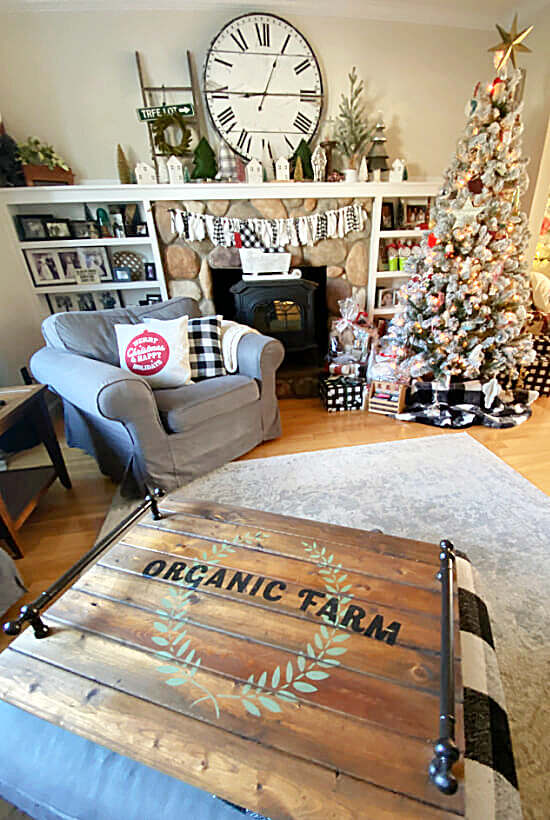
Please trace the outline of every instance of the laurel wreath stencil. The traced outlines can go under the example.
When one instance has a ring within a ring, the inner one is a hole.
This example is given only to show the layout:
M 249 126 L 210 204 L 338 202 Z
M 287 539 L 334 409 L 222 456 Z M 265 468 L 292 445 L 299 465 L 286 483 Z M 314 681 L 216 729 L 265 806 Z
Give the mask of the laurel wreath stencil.
M 195 676 L 202 664 L 186 628 L 186 612 L 195 587 L 180 581 L 177 586 L 172 586 L 162 602 L 164 608 L 155 610 L 158 620 L 153 624 L 157 633 L 151 639 L 159 648 L 155 655 L 164 662 L 156 668 L 159 673 L 168 676 L 162 683 L 174 687 L 189 685 L 196 688 L 200 694 L 191 706 L 206 701 L 210 702 L 218 719 L 220 715 L 220 700 L 238 700 L 249 714 L 260 717 L 263 709 L 273 713 L 281 712 L 283 704 L 297 702 L 299 694 L 309 694 L 318 691 L 317 683 L 330 677 L 331 669 L 340 665 L 340 658 L 348 649 L 342 644 L 351 637 L 349 633 L 335 627 L 327 614 L 320 617 L 324 621 L 309 643 L 291 660 L 270 670 L 264 670 L 256 677 L 252 674 L 235 694 L 211 693 Z M 338 599 L 338 614 L 352 599 L 350 592 L 352 584 L 346 582 L 348 577 L 340 563 L 334 564 L 334 556 L 314 541 L 310 543 L 303 541 L 302 545 L 315 561 L 324 580 L 325 589 L 333 596 L 345 596 Z M 234 551 L 233 545 L 226 541 L 219 544 L 214 543 L 200 555 L 207 565 L 216 565 Z M 258 532 L 236 537 L 232 543 L 253 546 L 261 539 L 269 538 L 269 533 Z

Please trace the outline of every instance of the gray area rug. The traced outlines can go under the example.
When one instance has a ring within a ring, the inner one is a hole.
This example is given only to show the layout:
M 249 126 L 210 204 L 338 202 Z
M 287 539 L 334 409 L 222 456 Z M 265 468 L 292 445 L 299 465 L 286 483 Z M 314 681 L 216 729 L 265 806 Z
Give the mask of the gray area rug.
M 231 463 L 186 486 L 188 496 L 365 529 L 379 528 L 388 534 L 435 542 L 448 537 L 458 549 L 465 551 L 483 578 L 491 611 L 497 653 L 506 694 L 525 820 L 548 820 L 550 816 L 550 564 L 547 552 L 550 533 L 550 498 L 466 433 L 461 433 L 387 443 L 373 444 Z

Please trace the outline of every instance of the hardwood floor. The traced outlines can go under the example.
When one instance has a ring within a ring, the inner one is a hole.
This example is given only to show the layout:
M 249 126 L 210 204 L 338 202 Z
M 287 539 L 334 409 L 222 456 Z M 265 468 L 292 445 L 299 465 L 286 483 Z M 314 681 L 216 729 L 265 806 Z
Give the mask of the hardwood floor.
M 57 481 L 49 490 L 19 533 L 24 557 L 16 563 L 29 590 L 25 597 L 7 612 L 0 620 L 15 616 L 22 604 L 33 600 L 64 571 L 92 546 L 111 503 L 116 486 L 100 474 L 95 462 L 80 451 L 62 447 L 74 488 L 68 491 Z M 389 417 L 361 412 L 328 414 L 321 406 L 318 399 L 289 399 L 280 401 L 283 429 L 282 438 L 261 445 L 242 458 L 247 459 L 323 449 L 444 434 L 450 432 L 418 424 L 398 422 Z M 532 418 L 520 427 L 503 430 L 475 427 L 468 430 L 468 434 L 484 445 L 543 491 L 550 496 L 550 398 L 542 398 L 534 405 Z M 47 456 L 38 448 L 18 456 L 17 467 L 47 463 Z M 0 632 L 0 650 L 9 643 L 7 636 Z

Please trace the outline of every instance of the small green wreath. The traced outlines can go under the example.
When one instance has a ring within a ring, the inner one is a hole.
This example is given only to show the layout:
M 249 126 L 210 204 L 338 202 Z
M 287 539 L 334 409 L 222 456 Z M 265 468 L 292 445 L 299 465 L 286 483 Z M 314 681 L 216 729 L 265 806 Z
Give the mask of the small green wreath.
M 169 155 L 182 156 L 188 152 L 191 139 L 191 133 L 182 115 L 178 113 L 172 114 L 165 114 L 155 120 L 152 126 L 154 143 L 157 150 L 164 155 Z M 165 132 L 171 126 L 178 127 L 181 131 L 181 138 L 179 144 L 174 145 L 170 144 L 166 138 Z

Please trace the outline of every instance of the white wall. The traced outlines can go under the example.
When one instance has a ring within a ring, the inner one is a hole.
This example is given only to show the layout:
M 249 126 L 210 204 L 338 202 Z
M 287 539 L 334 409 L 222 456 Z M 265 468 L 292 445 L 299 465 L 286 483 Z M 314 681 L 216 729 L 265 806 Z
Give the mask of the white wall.
M 0 17 L 2 36 L 0 83 L 0 107 L 8 130 L 19 140 L 33 134 L 52 142 L 81 178 L 104 179 L 116 177 L 115 153 L 117 142 L 132 148 L 139 159 L 149 159 L 146 126 L 138 121 L 135 110 L 141 103 L 133 51 L 140 50 L 152 83 L 187 83 L 185 52 L 191 50 L 200 74 L 208 42 L 233 15 L 232 11 L 170 12 L 11 13 Z M 329 111 L 336 112 L 341 91 L 348 91 L 347 74 L 354 64 L 365 82 L 367 109 L 374 118 L 380 108 L 386 120 L 390 156 L 405 155 L 413 176 L 438 176 L 447 164 L 464 119 L 464 104 L 476 81 L 491 65 L 486 51 L 495 36 L 487 32 L 350 19 L 288 17 L 309 40 L 320 61 L 326 85 Z
M 187 84 L 185 51 L 191 50 L 200 75 L 206 48 L 219 29 L 243 9 L 218 11 L 34 12 L 0 13 L 0 107 L 8 132 L 20 140 L 32 135 L 51 142 L 67 160 L 81 181 L 116 179 L 116 145 L 120 142 L 134 159 L 149 160 L 146 126 L 138 121 L 135 109 L 141 104 L 134 52 L 141 51 L 150 83 Z M 377 21 L 285 15 L 309 40 L 322 66 L 329 113 L 336 113 L 341 92 L 348 90 L 347 74 L 354 64 L 365 83 L 367 111 L 373 119 L 380 109 L 386 121 L 389 157 L 404 156 L 412 178 L 439 177 L 446 167 L 465 121 L 464 106 L 477 80 L 491 78 L 492 64 L 487 49 L 496 43 L 496 32 Z M 0 301 L 0 346 L 5 364 L 0 375 L 5 384 L 14 379 L 39 340 L 28 283 L 14 277 L 13 255 L 0 234 L 0 293 L 11 297 Z M 537 54 L 523 58 L 529 72 L 526 93 L 526 143 L 537 161 L 541 148 L 550 96 L 546 44 L 550 35 L 550 14 L 529 42 Z M 24 320 L 14 334 L 14 315 L 24 316 Z

